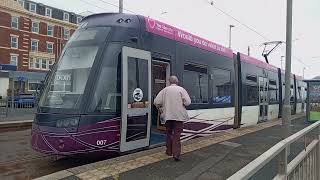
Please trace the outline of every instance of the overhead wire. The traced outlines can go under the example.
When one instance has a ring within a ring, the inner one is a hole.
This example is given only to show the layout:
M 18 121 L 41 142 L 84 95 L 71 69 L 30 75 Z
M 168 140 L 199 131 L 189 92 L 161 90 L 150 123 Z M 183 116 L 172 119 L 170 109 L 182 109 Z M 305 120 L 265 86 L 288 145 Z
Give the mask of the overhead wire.
M 256 30 L 248 25 L 247 25 L 244 23 L 243 23 L 239 20 L 223 10 L 219 8 L 215 5 L 213 4 L 215 3 L 211 3 L 211 4 L 214 8 L 218 10 L 225 15 L 234 20 L 243 26 L 247 28 L 258 35 L 259 36 L 266 40 L 270 41 L 270 39 L 261 33 L 260 33 Z
M 84 0 L 79 0 L 82 2 L 89 5 L 99 8 L 99 9 L 108 10 L 108 9 L 102 7 L 94 4 L 92 3 L 90 3 Z
M 240 24 L 253 32 L 262 38 L 268 41 L 270 41 L 270 39 L 266 36 L 256 30 L 252 27 L 242 22 L 241 21 L 230 14 L 218 7 L 213 3 L 211 3 L 212 6 L 223 14 L 227 16 Z M 92 3 L 90 3 L 84 0 L 79 0 L 81 1 L 92 6 L 102 9 L 106 10 L 108 10 Z M 97 0 L 99 1 L 106 4 L 111 5 L 111 6 L 119 8 L 119 6 L 115 4 L 108 2 L 104 0 Z M 308 67 L 311 67 L 305 63 L 299 58 L 295 56 L 293 56 L 295 59 L 304 65 Z M 135 11 L 130 10 L 126 8 L 122 8 L 125 10 L 132 13 L 137 14 Z M 283 48 L 282 46 L 281 48 Z
M 231 15 L 218 7 L 213 3 L 210 3 L 213 7 L 225 15 L 234 20 L 243 26 L 255 33 L 259 36 L 266 40 L 270 41 L 270 39 L 266 36 L 256 30 L 248 25 L 247 25 Z M 292 55 L 295 59 L 304 65 L 308 67 L 310 67 L 310 66 L 304 63 L 301 59 L 297 57 Z M 283 47 L 284 46 L 280 47 L 283 48 Z
M 115 7 L 119 8 L 119 6 L 115 4 L 108 2 L 104 0 L 97 0 L 106 4 L 108 4 Z M 132 13 L 137 14 L 139 14 L 135 12 L 126 8 L 124 8 L 122 9 Z

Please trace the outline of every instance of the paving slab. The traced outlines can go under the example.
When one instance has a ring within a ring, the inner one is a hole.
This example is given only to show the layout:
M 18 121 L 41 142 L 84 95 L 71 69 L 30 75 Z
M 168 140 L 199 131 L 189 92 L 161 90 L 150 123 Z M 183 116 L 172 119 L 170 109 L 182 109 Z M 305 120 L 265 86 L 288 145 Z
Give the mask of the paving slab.
M 221 143 L 202 148 L 198 150 L 185 154 L 181 157 L 183 161 L 176 162 L 171 159 L 164 160 L 153 164 L 122 173 L 120 175 L 120 179 L 129 180 L 137 179 L 160 180 L 181 179 L 185 180 L 202 179 L 226 179 L 273 146 L 281 140 L 281 125 L 278 125 L 271 127 L 226 141 Z M 295 126 L 292 126 L 292 134 L 306 127 L 309 124 L 304 124 L 304 118 L 293 121 Z M 268 169 L 257 178 L 253 179 L 270 179 L 272 174 L 269 172 L 274 169 Z M 274 136 L 271 138 L 268 136 Z

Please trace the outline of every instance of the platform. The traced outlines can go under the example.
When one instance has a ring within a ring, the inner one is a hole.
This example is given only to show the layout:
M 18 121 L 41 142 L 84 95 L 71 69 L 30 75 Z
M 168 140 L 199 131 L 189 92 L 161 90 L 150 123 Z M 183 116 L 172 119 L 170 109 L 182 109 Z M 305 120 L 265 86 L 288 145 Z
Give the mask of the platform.
M 183 180 L 190 179 L 226 179 L 281 140 L 281 120 L 273 120 L 253 126 L 217 133 L 211 136 L 191 140 L 183 143 L 181 161 L 176 162 L 171 158 L 164 154 L 165 147 L 160 147 L 111 159 L 69 169 L 45 176 L 37 179 L 123 179 L 127 180 L 146 179 L 150 180 L 155 179 L 179 179 Z M 306 127 L 309 124 L 305 124 L 305 117 L 301 115 L 294 115 L 292 123 L 292 134 Z M 267 179 L 269 172 L 265 171 L 257 175 L 263 179 Z

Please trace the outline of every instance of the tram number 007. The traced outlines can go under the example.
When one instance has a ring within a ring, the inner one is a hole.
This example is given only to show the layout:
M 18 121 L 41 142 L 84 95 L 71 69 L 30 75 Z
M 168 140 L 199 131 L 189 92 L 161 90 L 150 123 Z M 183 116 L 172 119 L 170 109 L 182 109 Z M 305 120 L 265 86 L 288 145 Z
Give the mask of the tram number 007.
M 108 140 L 97 140 L 96 144 L 99 146 L 106 145 L 107 141 Z

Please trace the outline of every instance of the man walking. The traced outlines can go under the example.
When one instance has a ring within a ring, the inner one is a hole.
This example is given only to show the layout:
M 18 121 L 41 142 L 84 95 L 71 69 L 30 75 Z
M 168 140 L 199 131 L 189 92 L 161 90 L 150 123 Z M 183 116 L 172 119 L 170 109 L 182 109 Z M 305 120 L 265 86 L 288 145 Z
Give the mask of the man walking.
M 178 161 L 180 160 L 181 148 L 180 136 L 183 130 L 183 122 L 189 120 L 189 117 L 186 110 L 185 106 L 190 105 L 191 101 L 189 96 L 186 90 L 178 85 L 178 78 L 175 76 L 170 76 L 169 81 L 170 85 L 159 92 L 154 101 L 154 105 L 159 109 L 161 113 L 161 117 L 165 119 L 166 133 L 167 134 L 166 141 L 166 148 L 167 146 L 166 155 L 173 156 L 174 160 Z

